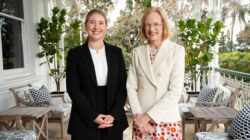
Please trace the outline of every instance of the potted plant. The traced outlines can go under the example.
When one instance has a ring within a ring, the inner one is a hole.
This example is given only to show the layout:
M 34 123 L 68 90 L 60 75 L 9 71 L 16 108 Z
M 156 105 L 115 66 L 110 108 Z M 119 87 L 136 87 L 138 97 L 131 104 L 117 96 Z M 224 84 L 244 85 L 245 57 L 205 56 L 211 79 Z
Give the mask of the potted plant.
M 54 79 L 56 86 L 56 93 L 60 93 L 60 85 L 61 79 L 65 77 L 65 69 L 62 62 L 63 62 L 63 50 L 64 49 L 59 46 L 59 41 L 61 40 L 62 34 L 69 31 L 70 30 L 74 30 L 75 26 L 80 26 L 80 22 L 77 20 L 73 21 L 75 22 L 73 23 L 68 26 L 66 26 L 66 22 L 65 18 L 66 14 L 66 10 L 64 9 L 59 9 L 58 7 L 54 7 L 52 10 L 52 15 L 51 19 L 46 19 L 42 17 L 37 25 L 38 25 L 37 31 L 39 39 L 40 52 L 36 53 L 36 57 L 41 58 L 45 57 L 45 61 L 41 63 L 40 64 L 40 65 L 47 64 L 49 69 L 49 75 Z
M 202 18 L 202 20 L 198 21 L 195 19 L 180 20 L 177 25 L 179 29 L 179 33 L 178 35 L 180 43 L 185 47 L 186 53 L 185 59 L 186 67 L 185 66 L 186 72 L 190 73 L 192 83 L 191 84 L 192 89 L 196 92 L 197 88 L 197 81 L 199 77 L 200 73 L 200 69 L 197 69 L 198 64 L 200 67 L 207 66 L 209 62 L 211 62 L 213 58 L 214 53 L 213 55 L 212 49 L 218 41 L 218 35 L 220 34 L 221 30 L 224 26 L 222 22 L 219 20 L 215 22 L 214 23 L 212 18 Z
M 40 52 L 38 52 L 36 56 L 39 58 L 41 58 L 45 57 L 45 62 L 43 62 L 39 65 L 46 64 L 47 64 L 49 69 L 49 75 L 54 79 L 56 86 L 56 92 L 59 93 L 60 89 L 60 83 L 61 79 L 65 76 L 65 71 L 63 67 L 61 62 L 62 60 L 62 48 L 59 47 L 59 42 L 61 38 L 61 36 L 64 32 L 64 28 L 66 21 L 65 19 L 66 11 L 65 9 L 60 10 L 59 8 L 55 7 L 52 10 L 52 16 L 50 20 L 48 20 L 42 17 L 37 25 L 38 25 L 37 31 L 39 39 L 39 45 L 41 48 Z

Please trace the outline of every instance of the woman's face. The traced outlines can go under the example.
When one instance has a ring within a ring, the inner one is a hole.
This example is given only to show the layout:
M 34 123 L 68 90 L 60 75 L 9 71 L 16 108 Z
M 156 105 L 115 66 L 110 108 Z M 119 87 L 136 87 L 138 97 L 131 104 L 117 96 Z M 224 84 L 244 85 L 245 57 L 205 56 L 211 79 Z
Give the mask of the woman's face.
M 149 42 L 162 41 L 163 28 L 161 16 L 156 12 L 152 12 L 150 13 L 146 16 L 144 24 L 145 24 L 145 31 L 147 39 Z
M 96 13 L 92 15 L 91 15 L 88 20 L 86 24 L 85 23 L 86 31 L 87 31 L 89 40 L 95 41 L 102 40 L 103 40 L 104 37 L 107 30 L 107 26 L 105 20 L 105 18 L 101 15 L 97 13 Z

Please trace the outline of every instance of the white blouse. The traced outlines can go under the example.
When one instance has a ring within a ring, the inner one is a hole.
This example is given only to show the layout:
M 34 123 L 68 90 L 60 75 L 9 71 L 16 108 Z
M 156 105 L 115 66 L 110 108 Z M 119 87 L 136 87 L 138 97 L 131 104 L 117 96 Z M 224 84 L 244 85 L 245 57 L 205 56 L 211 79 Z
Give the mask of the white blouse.
M 96 50 L 97 49 L 93 49 L 89 47 L 91 55 L 94 65 L 97 82 L 97 85 L 100 86 L 106 86 L 107 84 L 107 78 L 108 70 L 106 56 L 105 50 L 105 46 L 100 49 Z

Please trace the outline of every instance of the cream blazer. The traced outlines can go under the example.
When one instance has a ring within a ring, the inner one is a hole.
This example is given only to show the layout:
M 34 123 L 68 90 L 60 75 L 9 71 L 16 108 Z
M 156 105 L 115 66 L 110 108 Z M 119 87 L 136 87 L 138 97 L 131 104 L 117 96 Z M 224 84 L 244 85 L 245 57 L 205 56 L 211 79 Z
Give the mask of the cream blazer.
M 140 113 L 147 113 L 156 123 L 165 122 L 173 122 L 180 121 L 181 119 L 179 112 L 178 104 L 184 84 L 184 75 L 185 51 L 183 47 L 178 45 L 174 43 L 169 40 L 164 40 L 157 54 L 153 63 L 151 64 L 149 56 L 149 45 L 143 45 L 133 49 L 132 56 L 132 61 L 129 68 L 127 83 L 127 89 L 129 102 L 132 110 L 133 115 Z

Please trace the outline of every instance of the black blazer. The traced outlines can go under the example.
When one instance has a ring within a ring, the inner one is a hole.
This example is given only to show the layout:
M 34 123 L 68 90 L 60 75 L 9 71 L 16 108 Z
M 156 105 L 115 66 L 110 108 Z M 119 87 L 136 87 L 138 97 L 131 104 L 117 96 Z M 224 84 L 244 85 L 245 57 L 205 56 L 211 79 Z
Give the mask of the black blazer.
M 68 129 L 68 133 L 75 136 L 81 136 L 86 137 L 99 135 L 100 133 L 98 125 L 93 122 L 94 120 L 100 113 L 95 110 L 98 110 L 97 105 L 97 83 L 94 66 L 89 49 L 87 43 L 83 45 L 72 49 L 68 52 L 66 72 L 66 78 L 67 90 L 72 101 L 72 108 L 69 123 Z M 124 106 L 127 95 L 126 90 L 126 78 L 127 78 L 124 59 L 120 48 L 105 43 L 106 58 L 108 66 L 107 87 L 107 102 L 106 109 L 108 114 L 112 115 L 115 119 L 113 126 L 107 129 L 109 134 L 120 133 L 129 126 L 125 115 Z

